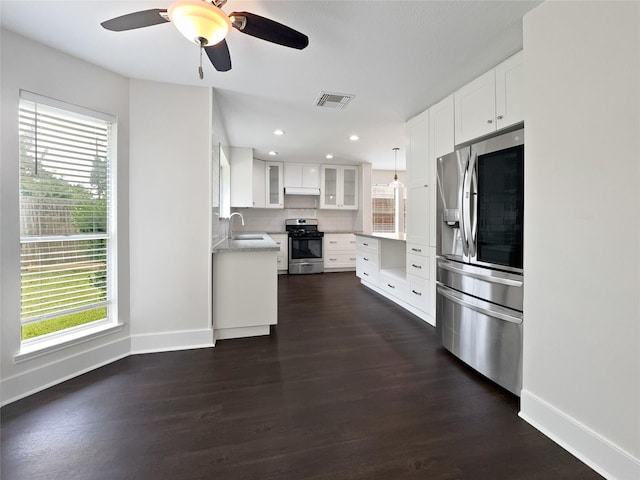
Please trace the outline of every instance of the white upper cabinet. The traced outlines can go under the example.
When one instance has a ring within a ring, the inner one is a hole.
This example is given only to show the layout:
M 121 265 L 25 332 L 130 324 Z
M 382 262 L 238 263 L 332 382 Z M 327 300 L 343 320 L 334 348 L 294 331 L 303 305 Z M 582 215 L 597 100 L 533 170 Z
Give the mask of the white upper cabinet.
M 425 111 L 407 122 L 407 145 L 406 158 L 407 188 L 426 187 L 429 183 L 429 111 Z
M 320 165 L 314 164 L 298 164 L 284 163 L 284 188 L 297 189 L 315 189 L 317 195 L 317 191 L 320 187 Z
M 496 67 L 496 117 L 497 129 L 501 129 L 520 122 L 524 120 L 524 94 L 523 90 L 524 78 L 524 74 L 523 55 L 521 51 L 506 60 Z
M 265 162 L 265 172 L 266 208 L 284 208 L 284 198 L 283 175 L 283 162 Z
M 430 152 L 429 157 L 431 162 L 432 161 L 455 150 L 454 133 L 454 99 L 452 94 L 433 106 L 429 110 L 429 142 Z M 431 175 L 434 180 L 435 176 Z
M 523 68 L 521 51 L 506 60 L 496 67 L 458 90 L 454 93 L 455 115 L 455 144 L 461 144 L 483 136 L 519 122 L 523 121 L 522 94 Z
M 454 94 L 455 102 L 455 143 L 459 144 L 477 138 L 495 131 L 495 71 L 491 70 L 460 89 Z
M 265 162 L 261 160 L 255 159 L 253 161 L 253 208 L 265 208 L 266 204 L 265 175 Z
M 321 170 L 321 179 L 320 208 L 325 209 L 347 209 L 358 210 L 358 167 L 352 166 L 322 165 Z
M 231 207 L 253 207 L 254 193 L 253 189 L 254 179 L 254 168 L 253 149 L 249 148 L 232 147 L 230 150 L 230 203 Z

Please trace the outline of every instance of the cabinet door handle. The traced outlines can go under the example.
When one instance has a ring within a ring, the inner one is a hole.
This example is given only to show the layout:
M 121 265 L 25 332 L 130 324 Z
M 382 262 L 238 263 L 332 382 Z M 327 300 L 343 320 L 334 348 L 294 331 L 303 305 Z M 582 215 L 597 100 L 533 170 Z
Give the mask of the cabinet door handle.
M 364 274 L 362 275 L 369 276 L 369 274 L 365 272 L 361 272 Z
M 417 269 L 421 269 L 422 267 L 422 266 L 414 264 L 412 264 L 412 268 L 413 267 Z
M 414 290 L 412 290 L 412 293 L 417 295 L 420 296 L 423 294 L 420 292 L 418 292 Z
M 391 284 L 388 284 L 388 288 L 389 287 L 393 289 L 395 289 L 395 286 Z
M 493 122 L 493 120 L 489 119 L 488 121 L 487 119 L 487 124 L 492 124 Z
M 411 250 L 415 252 L 422 252 L 422 250 L 417 248 L 412 248 Z
M 334 262 L 338 260 L 335 258 L 330 258 L 329 260 Z
M 502 115 L 498 115 L 497 118 L 499 120 L 500 120 L 504 117 Z
M 365 261 L 369 261 L 369 259 L 365 257 L 363 257 L 364 262 Z
M 336 244 L 339 242 L 335 241 L 329 241 L 330 244 Z
M 363 241 L 363 245 L 365 246 L 369 246 L 369 244 L 368 243 L 364 243 Z

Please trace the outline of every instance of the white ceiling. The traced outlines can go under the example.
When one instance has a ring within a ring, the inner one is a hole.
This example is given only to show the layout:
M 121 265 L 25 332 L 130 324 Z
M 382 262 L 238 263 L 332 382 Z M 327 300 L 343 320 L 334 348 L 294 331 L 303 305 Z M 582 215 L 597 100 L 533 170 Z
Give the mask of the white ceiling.
M 172 83 L 215 87 L 230 143 L 234 146 L 253 147 L 257 158 L 269 159 L 268 150 L 278 151 L 277 160 L 326 163 L 325 154 L 333 153 L 332 163 L 372 163 L 374 168 L 394 169 L 393 147 L 399 146 L 398 169 L 404 169 L 404 122 L 493 66 L 522 47 L 522 16 L 541 1 L 449 1 L 305 0 L 230 0 L 223 8 L 224 12 L 247 11 L 276 20 L 308 35 L 309 47 L 300 51 L 269 43 L 233 30 L 227 38 L 232 61 L 232 71 L 218 72 L 205 60 L 205 79 L 200 81 L 197 72 L 200 52 L 169 23 L 116 34 L 99 26 L 102 21 L 134 11 L 169 7 L 171 0 L 85 1 L 36 0 L 26 1 L 1 0 L 0 6 L 1 23 L 3 27 L 65 52 L 130 77 Z M 337 110 L 315 107 L 314 102 L 320 91 L 355 94 L 347 109 Z M 277 137 L 272 133 L 277 127 L 286 130 L 285 136 Z M 360 136 L 358 143 L 347 140 L 352 132 Z

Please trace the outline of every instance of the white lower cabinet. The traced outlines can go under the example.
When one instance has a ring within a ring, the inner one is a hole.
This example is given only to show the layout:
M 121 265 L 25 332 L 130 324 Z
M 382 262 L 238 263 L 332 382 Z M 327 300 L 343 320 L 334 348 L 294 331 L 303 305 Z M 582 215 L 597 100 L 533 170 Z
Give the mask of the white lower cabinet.
M 288 269 L 288 234 L 268 234 L 279 247 L 280 249 L 277 255 L 277 267 L 278 273 L 287 273 Z
M 325 271 L 338 270 L 345 271 L 354 270 L 356 267 L 356 239 L 354 234 L 343 234 L 325 233 L 324 240 L 324 250 L 323 254 Z
M 398 304 L 431 325 L 435 326 L 435 314 L 433 302 L 435 289 L 434 260 L 435 249 L 418 243 L 407 243 L 401 240 L 382 238 L 374 238 L 362 235 L 356 235 L 357 250 L 356 255 L 356 274 L 364 285 Z

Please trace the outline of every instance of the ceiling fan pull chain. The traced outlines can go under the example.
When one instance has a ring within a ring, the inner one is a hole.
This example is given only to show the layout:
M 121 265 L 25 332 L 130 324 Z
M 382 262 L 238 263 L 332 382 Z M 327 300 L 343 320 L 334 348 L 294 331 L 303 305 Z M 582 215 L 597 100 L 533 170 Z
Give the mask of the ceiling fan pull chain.
M 202 59 L 203 45 L 201 42 L 200 47 L 200 63 L 198 71 L 200 79 L 203 80 L 204 77 L 202 65 Z

